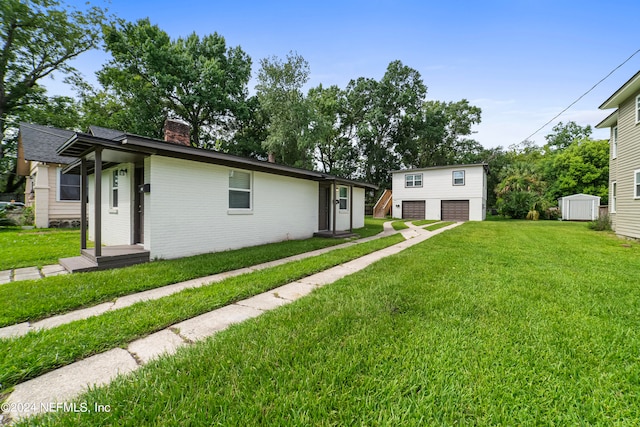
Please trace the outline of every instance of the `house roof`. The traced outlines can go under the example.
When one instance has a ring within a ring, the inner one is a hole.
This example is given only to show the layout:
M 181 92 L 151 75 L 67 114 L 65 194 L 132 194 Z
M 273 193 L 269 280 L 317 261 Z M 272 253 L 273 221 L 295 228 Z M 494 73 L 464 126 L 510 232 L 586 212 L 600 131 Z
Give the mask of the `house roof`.
M 117 130 L 102 127 L 93 125 L 91 125 L 87 133 L 97 137 L 108 139 L 113 139 L 113 140 L 122 138 L 125 134 L 124 132 Z
M 597 129 L 609 128 L 613 126 L 617 123 L 618 119 L 618 111 L 617 109 L 594 127 L 599 128 Z
M 471 164 L 449 165 L 437 166 L 421 168 L 408 169 L 396 170 L 390 171 L 390 173 L 401 173 L 414 172 L 434 170 L 443 169 L 456 169 L 472 167 L 477 167 L 481 166 L 484 167 L 488 174 L 488 164 L 484 163 L 478 163 L 476 164 Z
M 638 91 L 640 90 L 640 70 L 624 84 L 602 104 L 599 108 L 602 109 L 607 109 L 616 108 L 627 99 Z
M 80 164 L 79 158 L 95 159 L 95 149 L 100 146 L 103 150 L 101 159 L 108 164 L 135 161 L 150 155 L 157 155 L 194 161 L 215 164 L 244 169 L 317 181 L 334 181 L 340 184 L 351 185 L 365 188 L 378 189 L 376 185 L 341 178 L 320 172 L 314 171 L 248 158 L 232 155 L 215 151 L 186 146 L 131 134 L 122 133 L 114 139 L 103 136 L 114 136 L 109 132 L 102 133 L 98 131 L 99 136 L 87 133 L 75 133 L 62 145 L 58 148 L 57 154 L 77 158 L 67 170 L 72 170 L 78 168 Z
M 19 129 L 20 139 L 24 155 L 24 160 L 49 163 L 66 164 L 71 164 L 76 158 L 61 155 L 56 152 L 57 148 L 75 134 L 75 132 L 52 127 L 25 123 L 20 123 Z

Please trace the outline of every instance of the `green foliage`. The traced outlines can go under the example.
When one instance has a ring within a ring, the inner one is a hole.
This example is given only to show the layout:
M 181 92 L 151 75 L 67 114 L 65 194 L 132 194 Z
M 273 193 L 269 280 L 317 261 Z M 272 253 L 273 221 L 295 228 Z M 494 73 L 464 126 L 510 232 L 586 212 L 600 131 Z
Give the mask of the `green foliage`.
M 311 148 L 304 135 L 309 123 L 309 112 L 302 88 L 308 80 L 310 70 L 308 62 L 300 55 L 294 52 L 290 52 L 284 61 L 276 57 L 265 58 L 260 61 L 261 67 L 257 75 L 258 83 L 256 87 L 257 97 L 263 112 L 268 119 L 268 134 L 263 146 L 277 162 L 293 166 L 312 168 Z
M 550 184 L 546 195 L 548 199 L 555 200 L 564 196 L 581 193 L 595 195 L 601 197 L 601 203 L 606 204 L 608 200 L 609 174 L 609 144 L 607 140 L 576 139 L 563 149 L 547 154 L 542 163 L 546 179 Z
M 566 125 L 560 122 L 552 128 L 552 133 L 545 136 L 547 143 L 545 147 L 546 150 L 551 152 L 564 149 L 570 146 L 575 141 L 589 139 L 592 133 L 591 126 L 582 127 L 571 121 L 566 124 Z
M 54 97 L 47 103 L 44 87 L 39 86 L 40 80 L 54 72 L 72 75 L 78 72 L 70 65 L 70 61 L 82 53 L 96 47 L 99 43 L 100 26 L 104 18 L 104 11 L 96 6 L 81 12 L 55 0 L 2 0 L 0 4 L 0 94 L 0 191 L 9 193 L 18 192 L 24 180 L 16 175 L 15 154 L 15 133 L 11 132 L 7 135 L 7 128 L 22 120 L 26 120 L 34 108 L 39 108 L 42 112 L 49 110 L 48 114 L 54 114 L 56 109 L 66 107 L 62 97 Z
M 600 215 L 596 220 L 588 223 L 588 227 L 593 230 L 598 231 L 612 231 L 611 220 L 609 215 Z
M 108 126 L 152 137 L 160 137 L 164 118 L 168 116 L 179 118 L 190 124 L 192 146 L 211 148 L 215 146 L 218 139 L 230 139 L 231 125 L 246 99 L 251 66 L 251 60 L 240 47 L 228 48 L 224 38 L 216 33 L 202 37 L 194 33 L 172 41 L 166 32 L 145 18 L 133 23 L 121 21 L 104 27 L 104 38 L 107 51 L 114 57 L 98 74 L 99 80 L 106 90 L 95 92 L 89 97 L 86 107 L 93 119 L 99 121 L 101 105 L 108 107 L 106 112 L 120 112 L 114 119 L 102 114 Z
M 15 226 L 17 225 L 14 220 L 8 217 L 6 209 L 0 209 L 0 227 L 10 227 Z

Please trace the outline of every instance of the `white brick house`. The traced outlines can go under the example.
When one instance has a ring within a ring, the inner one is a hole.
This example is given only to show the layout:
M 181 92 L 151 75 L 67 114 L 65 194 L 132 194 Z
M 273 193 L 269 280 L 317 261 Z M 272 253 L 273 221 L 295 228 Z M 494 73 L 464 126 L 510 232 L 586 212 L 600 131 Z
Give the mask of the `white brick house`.
M 397 218 L 418 219 L 435 219 L 447 221 L 464 221 L 468 220 L 479 221 L 486 219 L 487 189 L 487 178 L 488 168 L 486 164 L 469 164 L 465 165 L 441 166 L 427 168 L 392 171 L 392 216 Z
M 319 232 L 331 235 L 363 227 L 365 190 L 374 186 L 321 173 L 192 147 L 178 138 L 168 142 L 123 133 L 109 138 L 101 138 L 89 134 L 77 133 L 57 150 L 62 155 L 79 158 L 67 170 L 80 170 L 80 176 L 88 181 L 88 205 L 87 210 L 89 239 L 107 247 L 134 245 L 147 251 L 150 258 L 174 258 L 286 240 L 308 238 Z M 82 242 L 82 249 L 86 251 L 86 242 Z

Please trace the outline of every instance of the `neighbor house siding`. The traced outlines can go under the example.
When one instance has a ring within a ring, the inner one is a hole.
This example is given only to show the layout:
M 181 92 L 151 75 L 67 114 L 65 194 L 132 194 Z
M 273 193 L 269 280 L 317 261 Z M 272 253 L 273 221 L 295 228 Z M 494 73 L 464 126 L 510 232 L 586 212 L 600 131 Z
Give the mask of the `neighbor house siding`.
M 613 130 L 617 125 L 617 123 L 610 128 L 610 140 L 609 182 L 609 199 L 608 205 L 609 207 L 608 212 L 611 223 L 613 230 L 617 229 L 616 228 L 616 222 L 617 215 L 616 213 L 617 207 L 614 210 L 612 204 L 613 202 L 613 193 L 612 195 L 613 182 L 617 182 L 617 155 L 614 159 L 613 152 Z M 617 150 L 619 151 L 619 138 Z M 618 191 L 616 183 L 616 194 Z
M 407 171 L 394 172 L 392 180 L 393 196 L 393 217 L 400 218 L 402 214 L 402 202 L 407 201 L 419 201 L 424 200 L 426 204 L 426 210 L 425 215 L 427 219 L 441 219 L 441 200 L 469 200 L 469 206 L 470 220 L 485 220 L 486 200 L 487 195 L 485 171 L 484 166 L 479 166 L 468 166 Z M 405 176 L 408 172 L 410 174 L 423 173 L 422 187 L 405 188 Z M 453 171 L 460 171 L 465 170 L 465 180 L 464 185 L 453 185 Z
M 54 167 L 52 166 L 48 168 L 50 188 L 49 195 L 49 219 L 67 219 L 80 220 L 80 201 L 59 201 L 59 173 L 63 166 Z
M 229 167 L 157 156 L 150 156 L 149 168 L 151 188 L 149 209 L 145 212 L 145 219 L 149 218 L 149 238 L 154 243 L 150 246 L 152 258 L 174 258 L 196 254 L 226 250 L 292 239 L 310 238 L 318 227 L 318 182 L 252 171 L 252 202 L 250 211 L 229 210 Z
M 640 169 L 640 124 L 636 124 L 636 97 L 640 92 L 636 92 L 619 106 L 618 119 L 618 150 L 615 168 L 615 174 L 617 185 L 617 204 L 614 224 L 616 233 L 635 238 L 640 238 L 640 199 L 634 198 L 634 171 Z

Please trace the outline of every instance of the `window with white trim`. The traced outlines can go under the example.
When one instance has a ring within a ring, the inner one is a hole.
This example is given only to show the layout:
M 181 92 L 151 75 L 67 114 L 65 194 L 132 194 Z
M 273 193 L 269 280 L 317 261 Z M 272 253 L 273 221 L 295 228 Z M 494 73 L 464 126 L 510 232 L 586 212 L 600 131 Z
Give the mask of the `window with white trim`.
M 456 186 L 461 186 L 465 185 L 465 171 L 453 171 L 452 174 L 453 185 Z
M 614 181 L 611 184 L 611 195 L 610 199 L 611 203 L 611 212 L 614 213 L 616 212 L 617 192 L 617 183 L 618 182 Z
M 618 132 L 618 128 L 616 125 L 612 130 L 612 157 L 614 160 L 617 156 L 617 148 Z
M 637 113 L 635 115 L 636 119 L 636 124 L 640 123 L 640 96 L 639 94 L 636 98 L 635 112 Z
M 346 187 L 339 187 L 338 202 L 339 200 L 339 209 L 342 210 L 348 210 L 349 203 L 349 195 L 348 188 Z
M 635 170 L 634 173 L 634 198 L 640 198 L 640 170 Z
M 80 176 L 76 174 L 66 174 L 62 173 L 62 168 L 58 168 L 57 193 L 57 201 L 73 201 L 75 202 L 80 201 Z
M 118 170 L 116 169 L 112 171 L 110 190 L 110 209 L 118 209 L 118 194 L 119 190 L 118 175 Z
M 405 187 L 409 188 L 418 187 L 422 187 L 423 183 L 423 175 L 421 174 L 406 174 L 405 177 Z
M 229 170 L 229 209 L 237 209 L 250 210 L 252 206 L 252 186 L 251 173 L 237 170 Z

